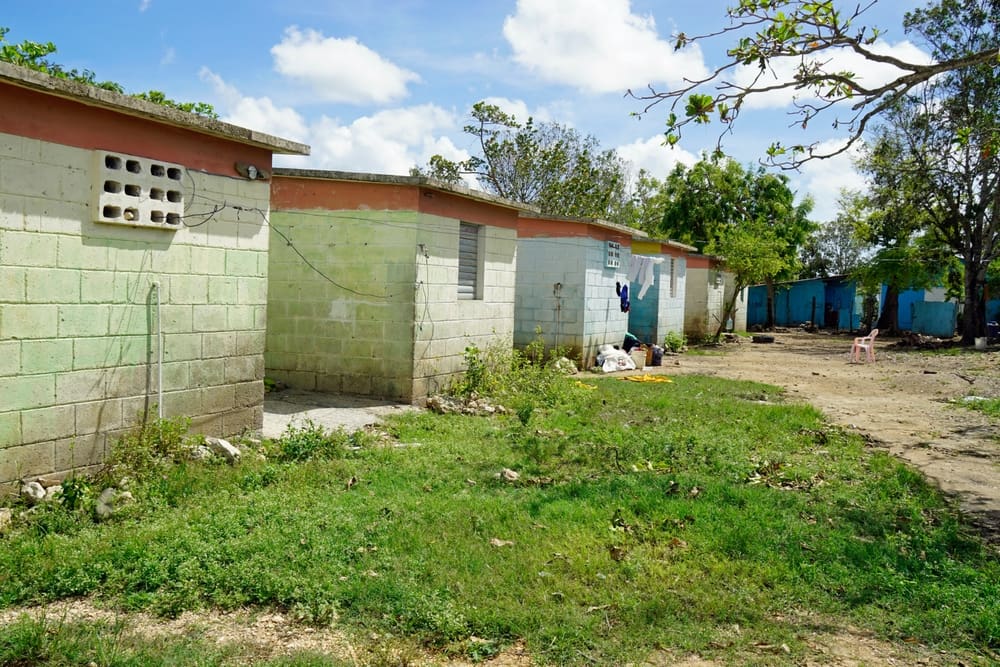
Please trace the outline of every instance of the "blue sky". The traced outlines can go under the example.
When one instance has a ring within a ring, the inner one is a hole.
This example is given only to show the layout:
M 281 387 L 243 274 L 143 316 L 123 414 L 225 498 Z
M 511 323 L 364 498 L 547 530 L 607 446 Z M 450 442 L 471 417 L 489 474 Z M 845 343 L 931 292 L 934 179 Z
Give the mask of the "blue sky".
M 622 94 L 651 82 L 661 88 L 723 62 L 726 41 L 679 53 L 671 48 L 676 31 L 695 34 L 724 26 L 728 0 L 463 0 L 408 0 L 364 1 L 304 0 L 217 2 L 185 0 L 7 1 L 0 22 L 11 30 L 7 40 L 53 41 L 59 48 L 56 60 L 68 67 L 86 68 L 133 91 L 159 89 L 176 99 L 211 102 L 224 120 L 313 145 L 309 158 L 278 158 L 286 166 L 404 174 L 436 153 L 459 160 L 474 147 L 461 130 L 472 104 L 486 98 L 525 120 L 527 115 L 572 126 L 662 178 L 677 161 L 692 162 L 701 151 L 712 149 L 719 127 L 686 134 L 679 150 L 661 146 L 666 110 L 658 108 L 640 119 L 630 116 L 642 106 Z M 806 132 L 787 128 L 788 97 L 775 97 L 747 108 L 725 148 L 743 163 L 757 160 L 772 140 L 788 143 L 836 140 L 827 122 Z M 801 173 L 790 173 L 796 191 L 816 199 L 815 220 L 833 217 L 839 188 L 861 186 L 847 158 L 808 165 Z M 904 11 L 925 3 L 914 0 L 882 0 L 866 16 L 884 31 L 883 49 L 911 59 L 924 57 L 918 46 L 908 42 L 901 26 Z M 861 62 L 844 64 L 872 80 L 889 75 Z

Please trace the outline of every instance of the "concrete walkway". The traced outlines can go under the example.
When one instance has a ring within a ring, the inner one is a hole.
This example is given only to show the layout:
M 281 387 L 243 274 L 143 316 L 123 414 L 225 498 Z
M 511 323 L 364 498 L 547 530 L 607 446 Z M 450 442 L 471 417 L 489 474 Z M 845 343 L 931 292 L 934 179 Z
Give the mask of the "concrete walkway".
M 290 424 L 300 425 L 309 420 L 328 429 L 343 428 L 351 432 L 379 422 L 384 416 L 401 412 L 421 409 L 415 406 L 353 396 L 335 395 L 290 389 L 265 394 L 262 436 L 269 438 L 279 437 Z

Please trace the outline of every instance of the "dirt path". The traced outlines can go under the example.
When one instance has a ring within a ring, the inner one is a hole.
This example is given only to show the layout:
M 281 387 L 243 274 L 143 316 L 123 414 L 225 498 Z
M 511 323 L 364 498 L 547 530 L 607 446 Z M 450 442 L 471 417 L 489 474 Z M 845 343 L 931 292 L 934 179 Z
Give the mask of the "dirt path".
M 725 345 L 718 354 L 686 354 L 665 359 L 668 374 L 697 373 L 764 382 L 784 387 L 792 398 L 813 404 L 835 422 L 860 431 L 921 471 L 945 491 L 958 497 L 962 508 L 993 542 L 1000 543 L 1000 427 L 978 412 L 948 402 L 969 395 L 993 398 L 1000 396 L 1000 349 L 996 346 L 987 351 L 957 350 L 928 353 L 892 347 L 894 341 L 881 339 L 876 346 L 877 360 L 871 364 L 850 364 L 848 352 L 852 344 L 849 337 L 802 333 L 777 333 L 773 344 L 754 344 L 746 339 Z

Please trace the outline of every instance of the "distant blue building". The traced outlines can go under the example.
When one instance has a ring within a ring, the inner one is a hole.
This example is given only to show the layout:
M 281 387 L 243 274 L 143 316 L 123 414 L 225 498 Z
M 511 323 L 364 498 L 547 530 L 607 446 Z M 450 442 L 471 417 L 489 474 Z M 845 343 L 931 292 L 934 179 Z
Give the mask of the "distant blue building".
M 814 278 L 776 284 L 774 293 L 775 303 L 775 326 L 798 326 L 808 321 L 822 328 L 844 330 L 854 330 L 860 327 L 862 298 L 857 294 L 856 283 L 843 275 L 826 278 Z M 767 320 L 767 285 L 757 285 L 749 288 L 748 299 L 747 326 L 765 325 Z

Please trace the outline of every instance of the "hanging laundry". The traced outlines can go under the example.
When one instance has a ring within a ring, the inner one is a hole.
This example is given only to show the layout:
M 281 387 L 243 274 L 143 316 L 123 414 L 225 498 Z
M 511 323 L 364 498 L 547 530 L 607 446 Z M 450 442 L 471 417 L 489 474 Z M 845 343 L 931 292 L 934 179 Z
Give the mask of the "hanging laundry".
M 630 282 L 641 282 L 641 287 L 637 297 L 641 300 L 649 289 L 654 283 L 654 266 L 663 262 L 665 258 L 659 257 L 653 257 L 638 255 L 633 255 L 630 259 L 628 278 Z
M 620 308 L 622 313 L 628 313 L 630 309 L 629 293 L 629 289 L 628 285 L 622 285 L 619 293 L 620 299 Z

